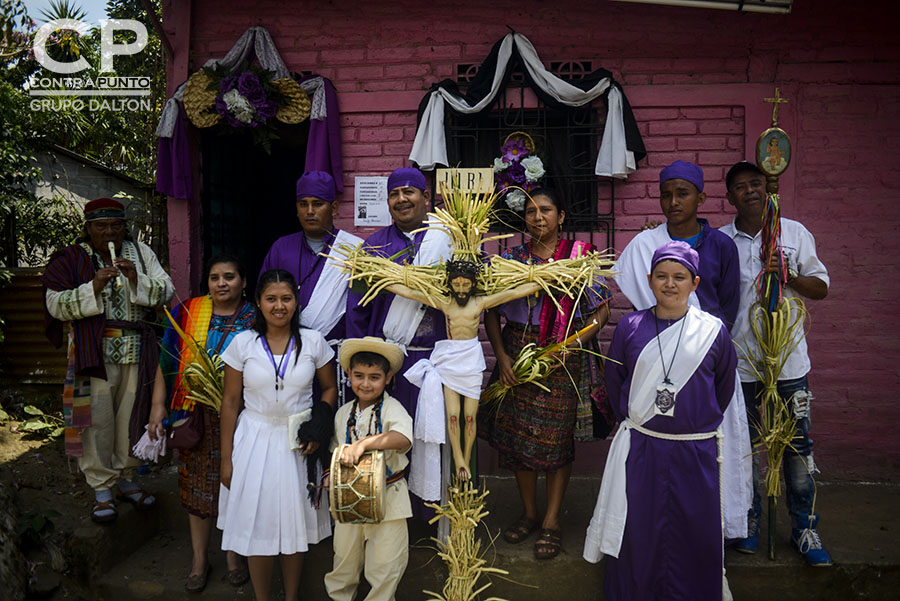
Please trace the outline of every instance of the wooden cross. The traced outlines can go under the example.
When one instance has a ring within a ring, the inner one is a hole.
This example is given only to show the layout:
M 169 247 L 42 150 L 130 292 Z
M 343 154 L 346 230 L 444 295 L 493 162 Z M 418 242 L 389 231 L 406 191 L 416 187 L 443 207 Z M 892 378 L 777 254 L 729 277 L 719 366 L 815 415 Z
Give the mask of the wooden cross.
M 777 120 L 779 104 L 786 103 L 790 101 L 786 98 L 781 97 L 779 88 L 777 86 L 775 89 L 775 94 L 773 98 L 764 98 L 764 102 L 773 103 L 773 110 L 771 127 L 777 127 Z

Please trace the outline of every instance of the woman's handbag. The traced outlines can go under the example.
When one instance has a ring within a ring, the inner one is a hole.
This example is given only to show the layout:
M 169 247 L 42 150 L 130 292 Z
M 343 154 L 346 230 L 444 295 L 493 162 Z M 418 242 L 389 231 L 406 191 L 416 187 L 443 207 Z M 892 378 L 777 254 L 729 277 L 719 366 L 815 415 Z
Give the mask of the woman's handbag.
M 204 435 L 204 416 L 201 408 L 195 405 L 194 409 L 183 418 L 173 423 L 170 427 L 167 447 L 181 449 L 193 449 L 199 445 Z

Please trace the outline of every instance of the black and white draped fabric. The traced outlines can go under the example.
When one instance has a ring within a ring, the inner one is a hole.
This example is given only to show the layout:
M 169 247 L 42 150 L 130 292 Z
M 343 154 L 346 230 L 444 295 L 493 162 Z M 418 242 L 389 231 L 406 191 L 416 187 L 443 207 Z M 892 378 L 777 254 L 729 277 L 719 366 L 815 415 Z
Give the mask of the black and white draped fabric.
M 456 113 L 470 115 L 489 111 L 500 91 L 506 84 L 517 60 L 522 65 L 526 80 L 543 102 L 553 108 L 580 107 L 606 95 L 608 110 L 607 119 L 595 168 L 595 175 L 624 178 L 635 170 L 637 161 L 645 156 L 646 152 L 629 104 L 620 85 L 612 79 L 610 71 L 598 69 L 579 81 L 569 83 L 552 74 L 543 66 L 532 43 L 523 34 L 511 33 L 496 43 L 464 95 L 460 94 L 456 82 L 445 80 L 433 86 L 420 104 L 418 128 L 410 157 L 421 169 L 430 170 L 439 165 L 449 166 L 445 133 L 445 104 Z

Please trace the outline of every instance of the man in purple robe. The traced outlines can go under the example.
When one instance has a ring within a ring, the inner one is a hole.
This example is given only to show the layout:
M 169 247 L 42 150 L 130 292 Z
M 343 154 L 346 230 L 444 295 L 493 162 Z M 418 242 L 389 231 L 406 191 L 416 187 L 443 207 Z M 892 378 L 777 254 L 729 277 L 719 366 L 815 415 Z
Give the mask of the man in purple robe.
M 362 245 L 362 239 L 334 227 L 333 221 L 337 211 L 337 204 L 335 200 L 335 184 L 330 174 L 323 171 L 312 171 L 304 173 L 297 183 L 297 215 L 301 225 L 301 231 L 280 238 L 274 242 L 263 262 L 261 273 L 271 269 L 285 269 L 295 277 L 299 287 L 298 299 L 301 307 L 301 325 L 319 331 L 327 340 L 337 342 L 345 338 L 345 309 L 348 290 L 347 277 L 338 263 L 331 261 L 325 256 L 344 245 L 354 247 Z
M 689 295 L 698 287 L 699 255 L 684 242 L 671 241 L 657 249 L 652 258 L 650 284 L 657 302 L 654 307 L 629 314 L 618 323 L 608 354 L 606 380 L 611 406 L 621 424 L 610 449 L 595 512 L 587 532 L 584 558 L 595 563 L 607 554 L 604 596 L 612 600 L 646 601 L 657 599 L 693 601 L 722 599 L 726 584 L 723 577 L 722 486 L 727 487 L 728 474 L 718 466 L 726 447 L 740 442 L 722 434 L 723 415 L 732 398 L 735 385 L 737 357 L 727 328 L 714 316 L 689 305 Z
M 655 303 L 646 279 L 647 267 L 655 248 L 671 240 L 682 240 L 695 249 L 700 258 L 699 274 L 701 279 L 698 289 L 691 296 L 691 304 L 722 319 L 730 329 L 735 321 L 740 301 L 740 269 L 737 248 L 730 238 L 711 226 L 708 221 L 697 216 L 698 209 L 705 202 L 704 175 L 700 166 L 684 161 L 675 161 L 660 172 L 660 204 L 667 222 L 638 234 L 624 249 L 617 264 L 616 283 L 637 311 L 647 309 Z
M 360 306 L 361 294 L 350 291 L 347 302 L 346 337 L 351 338 L 375 336 L 399 345 L 407 351 L 403 367 L 395 377 L 392 394 L 415 420 L 419 388 L 408 381 L 403 374 L 418 361 L 429 357 L 436 341 L 447 339 L 446 320 L 441 311 L 389 293 L 382 293 L 365 306 Z M 424 221 L 430 206 L 430 196 L 424 175 L 417 168 L 405 167 L 394 171 L 388 178 L 388 203 L 393 223 L 369 236 L 365 243 L 365 249 L 372 254 L 388 258 L 399 264 L 433 265 L 452 259 L 452 246 L 448 236 L 440 230 L 432 229 L 412 233 L 424 226 Z M 414 516 L 421 517 L 422 502 L 413 502 Z

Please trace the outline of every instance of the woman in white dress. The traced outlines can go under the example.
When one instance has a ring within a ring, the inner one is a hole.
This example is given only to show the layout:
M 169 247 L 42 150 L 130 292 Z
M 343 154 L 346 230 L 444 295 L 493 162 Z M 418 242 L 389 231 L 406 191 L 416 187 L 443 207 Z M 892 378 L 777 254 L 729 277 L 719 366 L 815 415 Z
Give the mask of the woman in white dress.
M 291 448 L 297 422 L 305 418 L 301 414 L 312 409 L 313 377 L 317 378 L 322 390 L 322 401 L 334 407 L 337 393 L 332 349 L 317 331 L 300 328 L 296 281 L 285 270 L 270 270 L 261 275 L 257 289 L 257 314 L 253 329 L 237 334 L 222 356 L 225 365 L 224 394 L 221 411 L 221 488 L 218 526 L 223 530 L 222 548 L 248 556 L 251 579 L 257 601 L 269 601 L 275 555 L 280 557 L 286 601 L 295 601 L 299 586 L 303 557 L 309 546 L 332 534 L 327 507 L 314 508 L 307 494 L 307 456 L 315 452 L 319 446 L 312 441 L 295 450 Z

